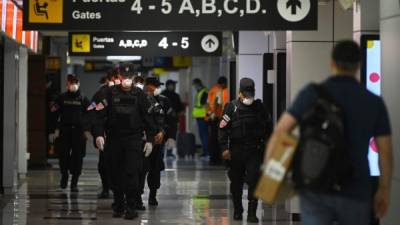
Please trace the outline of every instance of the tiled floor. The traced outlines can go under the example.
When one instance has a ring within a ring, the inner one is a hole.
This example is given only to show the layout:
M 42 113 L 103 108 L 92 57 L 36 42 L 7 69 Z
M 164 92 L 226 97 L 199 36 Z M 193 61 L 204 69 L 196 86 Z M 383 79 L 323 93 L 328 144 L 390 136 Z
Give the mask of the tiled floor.
M 99 178 L 96 167 L 97 161 L 96 157 L 93 153 L 85 158 L 85 169 L 79 184 L 80 190 L 79 194 L 72 194 L 67 191 L 63 191 L 58 188 L 59 174 L 56 165 L 50 170 L 30 171 L 27 177 L 19 186 L 17 195 L 8 199 L 1 199 L 0 225 L 43 225 L 47 224 L 56 225 L 76 225 L 80 224 L 91 225 L 135 224 L 148 225 L 170 224 L 193 225 L 209 224 L 211 225 L 246 224 L 246 222 L 232 222 L 232 205 L 229 198 L 229 183 L 224 169 L 219 167 L 211 167 L 201 160 L 175 160 L 167 162 L 167 169 L 162 175 L 162 186 L 159 197 L 160 205 L 156 208 L 150 208 L 144 212 L 140 212 L 139 218 L 133 221 L 128 221 L 121 219 L 115 219 L 111 217 L 111 200 L 98 200 L 97 195 L 99 188 Z M 284 206 L 268 206 L 260 203 L 258 214 L 261 219 L 260 224 L 282 225 L 297 224 L 289 222 L 289 216 L 284 210 Z M 147 194 L 144 200 L 147 204 Z

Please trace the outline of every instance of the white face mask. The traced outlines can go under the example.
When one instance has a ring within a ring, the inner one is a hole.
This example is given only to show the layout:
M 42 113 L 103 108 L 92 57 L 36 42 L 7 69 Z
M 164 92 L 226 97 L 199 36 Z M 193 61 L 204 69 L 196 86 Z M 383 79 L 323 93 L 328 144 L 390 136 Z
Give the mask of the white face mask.
M 122 82 L 122 87 L 127 88 L 131 87 L 133 82 L 132 79 L 124 79 Z
M 254 100 L 254 98 L 244 98 L 242 101 L 242 103 L 249 106 L 249 105 L 253 104 Z
M 115 85 L 120 85 L 121 83 L 122 82 L 118 79 L 114 81 Z
M 135 86 L 140 89 L 143 90 L 144 89 L 144 85 L 140 83 L 137 83 Z
M 113 81 L 109 81 L 108 84 L 109 87 L 111 87 L 115 85 Z
M 162 91 L 161 87 L 157 87 L 159 88 L 156 88 L 154 92 L 154 96 L 157 96 L 161 94 L 162 92 Z
M 79 85 L 77 84 L 73 84 L 68 87 L 68 88 L 70 92 L 77 92 L 79 89 Z

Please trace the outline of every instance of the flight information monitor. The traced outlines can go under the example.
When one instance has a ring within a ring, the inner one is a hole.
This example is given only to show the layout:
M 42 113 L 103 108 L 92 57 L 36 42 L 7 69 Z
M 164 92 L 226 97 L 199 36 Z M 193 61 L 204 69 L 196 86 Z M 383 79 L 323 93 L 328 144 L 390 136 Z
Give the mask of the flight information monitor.
M 361 39 L 361 45 L 363 53 L 363 60 L 361 73 L 361 77 L 362 81 L 366 86 L 368 90 L 375 94 L 379 96 L 381 95 L 381 82 L 382 78 L 381 69 L 381 42 L 378 35 L 364 35 Z M 380 174 L 379 165 L 378 148 L 374 139 L 375 138 L 371 138 L 369 148 L 369 152 L 368 156 L 370 165 L 370 172 L 371 176 L 379 176 Z

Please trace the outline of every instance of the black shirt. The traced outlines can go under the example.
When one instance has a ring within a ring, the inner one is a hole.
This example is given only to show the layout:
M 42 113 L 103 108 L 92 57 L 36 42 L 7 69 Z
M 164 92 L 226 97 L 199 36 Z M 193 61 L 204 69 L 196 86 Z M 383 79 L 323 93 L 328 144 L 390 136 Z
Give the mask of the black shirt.
M 162 95 L 166 96 L 169 100 L 169 103 L 170 101 L 172 107 L 176 113 L 179 113 L 184 111 L 184 106 L 179 95 L 175 92 L 174 91 L 164 90 L 162 93 Z

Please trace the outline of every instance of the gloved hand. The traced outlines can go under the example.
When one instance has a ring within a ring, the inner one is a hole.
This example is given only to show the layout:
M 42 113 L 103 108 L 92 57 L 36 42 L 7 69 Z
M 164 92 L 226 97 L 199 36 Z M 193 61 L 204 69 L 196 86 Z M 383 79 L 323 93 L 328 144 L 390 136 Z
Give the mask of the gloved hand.
M 146 142 L 144 147 L 143 151 L 145 154 L 146 159 L 148 157 L 149 157 L 152 152 L 153 148 L 153 144 L 150 142 Z
M 59 129 L 56 129 L 54 133 L 54 140 L 58 138 L 59 138 L 60 134 L 60 133 Z
M 55 135 L 56 134 L 53 133 L 49 134 L 48 139 L 49 143 L 54 143 L 55 141 Z
M 96 138 L 96 146 L 99 150 L 104 151 L 104 147 L 105 141 L 104 137 L 100 136 Z
M 173 138 L 169 138 L 166 143 L 166 148 L 167 150 L 171 150 L 176 148 L 176 142 Z

